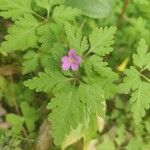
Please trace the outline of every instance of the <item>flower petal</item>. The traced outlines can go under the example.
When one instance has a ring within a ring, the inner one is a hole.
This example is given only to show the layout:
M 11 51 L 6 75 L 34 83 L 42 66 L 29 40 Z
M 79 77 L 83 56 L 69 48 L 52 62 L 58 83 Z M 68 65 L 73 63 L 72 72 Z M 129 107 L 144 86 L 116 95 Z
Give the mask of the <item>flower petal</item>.
M 78 64 L 76 64 L 72 63 L 71 65 L 71 69 L 75 71 L 76 70 L 78 69 Z
M 78 56 L 74 57 L 74 59 L 76 64 L 80 64 L 82 60 L 83 59 L 79 56 Z
M 65 56 L 61 58 L 61 61 L 64 62 L 69 62 L 69 57 L 67 56 Z
M 66 62 L 62 63 L 62 69 L 65 70 L 69 70 L 70 68 L 70 63 Z
M 72 49 L 70 51 L 69 49 L 68 55 L 69 57 L 73 57 L 76 56 L 76 51 Z

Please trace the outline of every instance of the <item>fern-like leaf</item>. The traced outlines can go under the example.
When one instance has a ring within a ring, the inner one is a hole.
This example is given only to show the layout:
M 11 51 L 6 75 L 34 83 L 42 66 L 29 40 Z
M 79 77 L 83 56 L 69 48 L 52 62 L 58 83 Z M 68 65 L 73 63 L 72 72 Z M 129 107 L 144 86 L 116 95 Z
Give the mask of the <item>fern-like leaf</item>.
M 142 68 L 150 70 L 150 52 L 148 52 L 148 45 L 146 45 L 146 43 L 144 39 L 142 39 L 139 44 L 139 47 L 137 49 L 137 54 L 134 54 L 133 56 L 134 64 L 140 68 L 142 69 Z
M 69 43 L 69 48 L 73 48 L 80 54 L 81 54 L 87 50 L 89 48 L 88 41 L 87 37 L 82 35 L 82 34 L 81 30 L 78 30 L 70 24 L 68 23 L 65 24 L 65 29 L 67 37 L 68 45 Z
M 95 53 L 101 56 L 103 56 L 110 53 L 111 51 L 112 53 L 113 48 L 110 46 L 112 46 L 114 42 L 113 37 L 114 39 L 114 35 L 116 32 L 116 27 L 108 27 L 110 28 L 105 27 L 104 29 L 102 28 L 97 28 L 92 31 L 92 33 L 89 38 L 91 45 L 90 51 Z
M 130 104 L 131 106 L 131 110 L 133 114 L 133 118 L 134 118 L 136 124 L 137 124 L 142 121 L 142 117 L 144 117 L 146 112 L 145 109 L 149 109 L 150 107 L 150 84 L 145 82 L 141 82 L 139 85 L 139 86 L 131 95 Z
M 53 14 L 53 19 L 54 17 L 55 21 L 59 23 L 59 22 L 70 21 L 74 20 L 75 18 L 75 17 L 79 16 L 80 12 L 77 8 L 75 8 L 67 7 L 63 5 L 55 7 Z
M 130 101 L 131 109 L 135 123 L 138 124 L 141 122 L 143 116 L 144 118 L 146 110 L 150 108 L 150 79 L 143 74 L 143 68 L 146 69 L 148 69 L 149 63 L 148 59 L 149 57 L 149 53 L 147 52 L 148 48 L 144 40 L 141 40 L 137 49 L 137 54 L 134 54 L 133 57 L 133 61 L 136 66 L 141 70 L 139 72 L 135 67 L 131 66 L 129 70 L 128 68 L 125 72 L 126 76 L 124 79 L 124 83 L 120 84 L 119 89 L 121 93 L 123 93 L 127 94 L 131 92 L 132 92 L 131 95 Z
M 32 78 L 34 79 L 30 79 L 24 82 L 24 84 L 27 88 L 28 87 L 33 90 L 34 89 L 38 92 L 44 91 L 45 92 L 52 92 L 53 88 L 54 88 L 60 84 L 60 88 L 62 86 L 63 88 L 66 84 L 64 83 L 68 83 L 66 82 L 70 81 L 59 72 L 54 70 L 53 71 L 51 70 L 46 69 L 45 72 L 43 72 L 39 73 L 39 76 L 37 77 Z
M 4 17 L 5 18 L 11 18 L 15 20 L 19 18 L 19 17 L 24 15 L 25 14 L 31 14 L 32 12 L 31 3 L 32 5 L 32 0 L 0 0 L 0 16 Z
M 68 85 L 67 87 L 66 85 L 62 91 L 62 92 L 56 94 L 55 96 L 56 97 L 52 99 L 50 105 L 49 103 L 48 108 L 52 109 L 52 113 L 50 115 L 50 120 L 53 124 L 53 132 L 55 144 L 60 145 L 64 140 L 66 135 L 69 134 L 72 129 L 76 129 L 79 123 L 82 123 L 83 119 L 84 111 L 84 106 L 81 102 L 78 95 L 77 90 L 75 87 L 71 87 Z M 62 119 L 59 119 L 60 118 Z
M 6 41 L 3 42 L 1 46 L 1 51 L 10 52 L 18 50 L 25 50 L 29 48 L 33 48 L 37 47 L 37 43 L 38 37 L 35 29 L 39 26 L 39 22 L 31 15 L 25 15 L 25 16 L 20 18 L 13 26 L 9 28 L 8 32 L 9 34 L 5 36 Z
M 103 91 L 100 86 L 95 85 L 91 85 L 81 84 L 78 90 L 79 90 L 80 95 L 80 99 L 81 99 L 83 103 L 85 103 L 87 107 L 91 112 L 100 116 L 103 116 L 104 114 L 103 115 L 104 111 L 104 106 L 103 104 L 104 100 L 104 96 Z
M 39 64 L 38 61 L 39 56 L 38 53 L 37 53 L 33 51 L 29 51 L 29 52 L 25 54 L 23 58 L 24 58 L 23 67 L 23 74 L 30 73 L 28 72 L 35 71 L 36 70 Z

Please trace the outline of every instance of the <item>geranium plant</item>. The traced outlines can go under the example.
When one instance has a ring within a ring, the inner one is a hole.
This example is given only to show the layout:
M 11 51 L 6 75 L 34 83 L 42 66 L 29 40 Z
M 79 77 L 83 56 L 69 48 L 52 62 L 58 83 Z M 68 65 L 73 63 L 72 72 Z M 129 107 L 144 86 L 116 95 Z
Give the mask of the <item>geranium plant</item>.
M 134 4 L 117 0 L 113 1 L 109 1 L 95 0 L 93 1 L 87 0 L 6 0 L 0 0 L 0 14 L 2 22 L 1 26 L 6 30 L 2 32 L 2 38 L 0 48 L 1 55 L 0 84 L 2 105 L 0 108 L 0 114 L 3 124 L 2 128 L 0 120 L 0 129 L 4 128 L 0 134 L 0 149 L 36 149 L 40 150 L 57 149 L 89 149 L 94 138 L 94 149 L 102 150 L 121 149 L 132 150 L 132 146 L 136 149 L 145 150 L 150 149 L 149 136 L 146 132 L 150 133 L 150 121 L 148 117 L 150 104 L 150 53 L 148 48 L 150 39 L 149 22 L 147 13 L 149 4 L 147 0 L 145 3 L 134 0 Z M 136 21 L 136 15 L 141 12 L 142 16 Z M 1 115 L 1 107 L 8 110 Z M 136 144 L 142 142 L 143 146 Z M 11 141 L 9 146 L 8 142 L 9 138 Z M 4 69 L 3 66 L 9 67 Z M 135 16 L 132 18 L 128 17 Z

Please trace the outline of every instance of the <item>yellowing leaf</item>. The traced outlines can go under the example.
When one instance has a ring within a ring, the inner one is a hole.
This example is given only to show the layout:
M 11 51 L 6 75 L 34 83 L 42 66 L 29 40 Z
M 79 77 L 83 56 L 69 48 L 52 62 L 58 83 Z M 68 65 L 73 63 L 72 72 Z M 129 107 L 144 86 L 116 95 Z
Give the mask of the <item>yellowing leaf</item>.
M 127 58 L 116 68 L 120 71 L 123 72 L 126 68 L 127 65 L 129 61 L 129 58 Z

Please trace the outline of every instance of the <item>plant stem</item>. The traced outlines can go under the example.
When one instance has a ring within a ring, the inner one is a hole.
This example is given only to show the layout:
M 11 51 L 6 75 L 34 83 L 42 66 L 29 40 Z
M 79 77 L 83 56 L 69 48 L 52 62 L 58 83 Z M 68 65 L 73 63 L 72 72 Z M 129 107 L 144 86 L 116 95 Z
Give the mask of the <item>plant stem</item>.
M 128 8 L 129 0 L 124 0 L 124 4 L 122 8 L 122 10 L 120 14 L 117 22 L 117 26 L 119 26 L 122 20 L 127 9 Z
M 140 73 L 140 76 L 144 78 L 144 79 L 150 83 L 150 79 L 144 75 Z
M 51 7 L 53 0 L 50 0 L 49 3 L 49 9 L 47 11 L 47 21 L 49 19 L 52 6 Z
M 139 72 L 142 72 L 147 69 L 147 68 L 150 64 L 149 63 Z
M 84 59 L 90 54 L 91 50 L 87 50 L 89 51 L 83 56 L 83 60 Z
M 33 11 L 32 10 L 32 14 L 33 14 L 43 20 L 47 22 L 49 20 L 43 17 L 37 13 Z
M 81 24 L 78 30 L 80 31 L 80 29 L 81 31 L 84 26 L 87 20 L 88 19 L 84 19 Z

